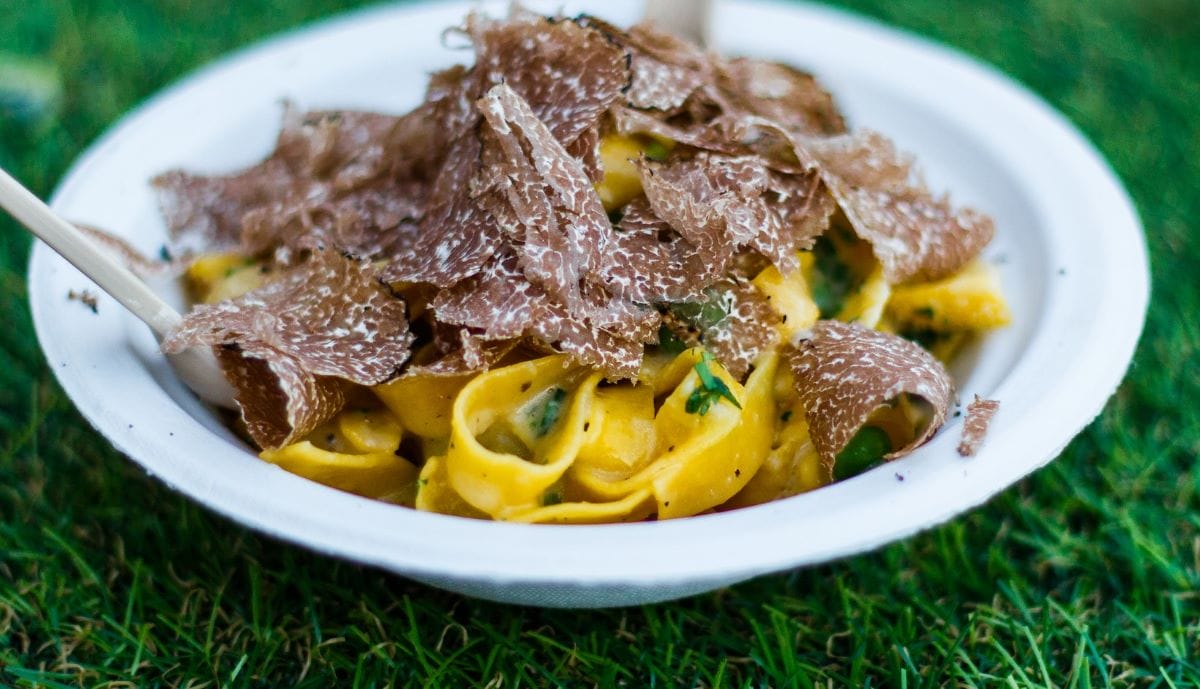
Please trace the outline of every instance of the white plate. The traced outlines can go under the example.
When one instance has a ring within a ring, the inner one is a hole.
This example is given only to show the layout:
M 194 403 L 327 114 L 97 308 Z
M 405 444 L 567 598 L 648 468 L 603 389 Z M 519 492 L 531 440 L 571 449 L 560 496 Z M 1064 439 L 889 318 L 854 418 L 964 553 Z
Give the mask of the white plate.
M 816 492 L 750 509 L 668 522 L 605 526 L 536 526 L 482 522 L 411 511 L 333 491 L 260 461 L 182 388 L 164 364 L 147 329 L 105 298 L 97 316 L 66 300 L 67 292 L 90 283 L 42 244 L 35 247 L 30 266 L 30 296 L 38 337 L 60 382 L 86 418 L 118 448 L 173 488 L 250 528 L 332 555 L 378 566 L 430 584 L 484 598 L 548 606 L 592 607 L 659 601 L 702 592 L 760 575 L 859 553 L 937 524 L 978 504 L 1049 461 L 1100 411 L 1128 366 L 1143 320 L 1149 293 L 1143 234 L 1131 203 L 1105 162 L 1068 122 L 1035 97 L 991 69 L 952 51 L 845 14 L 815 7 L 761 2 L 731 2 L 718 9 L 716 45 L 720 51 L 782 59 L 812 70 L 833 90 L 854 124 L 880 129 L 917 154 L 931 184 L 995 216 L 999 235 L 987 254 L 1000 265 L 1016 322 L 988 338 L 959 369 L 962 399 L 978 391 L 1003 403 L 980 455 L 965 461 L 954 452 L 962 419 L 954 419 L 929 445 L 902 461 Z M 454 3 L 376 8 L 277 38 L 207 68 L 136 110 L 78 161 L 53 197 L 56 210 L 73 219 L 118 231 L 152 254 L 166 236 L 146 180 L 174 166 L 216 173 L 252 163 L 269 152 L 278 124 L 281 98 L 310 107 L 350 107 L 402 112 L 419 103 L 427 73 L 470 57 L 440 44 L 441 30 L 460 21 L 469 5 Z M 640 2 L 566 2 L 567 13 L 588 9 L 623 25 L 636 19 Z M 529 4 L 552 13 L 561 2 Z

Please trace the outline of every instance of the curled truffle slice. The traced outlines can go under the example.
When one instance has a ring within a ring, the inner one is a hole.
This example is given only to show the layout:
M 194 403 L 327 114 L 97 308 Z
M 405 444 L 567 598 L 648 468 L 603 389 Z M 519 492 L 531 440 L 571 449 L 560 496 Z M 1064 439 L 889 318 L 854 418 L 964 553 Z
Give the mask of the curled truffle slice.
M 931 409 L 929 420 L 910 443 L 886 455 L 887 460 L 902 457 L 929 439 L 943 423 L 953 398 L 953 382 L 945 368 L 921 347 L 898 336 L 869 329 L 859 325 L 827 320 L 817 322 L 808 336 L 786 352 L 795 380 L 795 388 L 806 415 L 812 440 L 825 468 L 831 472 L 837 457 L 876 409 L 904 393 L 925 401 Z
M 931 281 L 952 275 L 978 254 L 994 235 L 994 223 L 990 218 L 970 209 L 954 209 L 946 199 L 937 199 L 923 186 L 913 181 L 910 158 L 898 152 L 890 140 L 877 133 L 865 130 L 837 137 L 804 139 L 800 157 L 812 157 L 823 178 L 857 234 L 870 243 L 890 283 L 897 284 L 912 280 Z
M 984 399 L 976 395 L 974 400 L 968 405 L 966 417 L 964 421 L 961 440 L 957 448 L 958 453 L 962 456 L 969 457 L 975 454 L 986 436 L 991 420 L 999 408 L 1000 404 L 997 400 Z
M 276 449 L 300 440 L 341 410 L 347 399 L 346 382 L 333 378 L 314 375 L 304 369 L 297 359 L 261 345 L 249 343 L 244 347 L 238 344 L 215 347 L 218 363 L 235 392 L 235 399 L 249 435 L 262 449 Z
M 164 352 L 178 352 L 192 346 L 236 344 L 254 351 L 256 357 L 271 360 L 277 356 L 294 359 L 299 368 L 311 375 L 336 377 L 364 385 L 375 385 L 393 377 L 408 358 L 414 337 L 409 331 L 405 303 L 376 279 L 373 268 L 330 251 L 317 251 L 305 262 L 267 285 L 235 299 L 211 305 L 197 305 L 162 343 Z

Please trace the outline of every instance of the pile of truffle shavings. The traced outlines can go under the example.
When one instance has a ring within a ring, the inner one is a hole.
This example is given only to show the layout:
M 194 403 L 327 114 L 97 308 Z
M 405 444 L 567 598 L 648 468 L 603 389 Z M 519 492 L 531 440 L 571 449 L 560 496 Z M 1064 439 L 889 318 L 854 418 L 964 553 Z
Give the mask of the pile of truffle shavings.
M 990 241 L 992 222 L 970 210 L 957 210 L 915 182 L 910 160 L 878 133 L 848 130 L 830 95 L 808 74 L 784 65 L 745 58 L 725 59 L 641 24 L 624 31 L 592 17 L 542 17 L 516 7 L 503 21 L 472 13 L 458 30 L 474 48 L 474 64 L 432 74 L 424 102 L 407 115 L 286 110 L 276 149 L 264 162 L 232 175 L 206 176 L 174 171 L 154 179 L 176 252 L 236 251 L 265 261 L 279 286 L 194 311 L 164 346 L 217 345 L 252 434 L 263 447 L 276 447 L 304 436 L 344 393 L 338 380 L 373 385 L 398 375 L 453 375 L 484 369 L 517 345 L 562 352 L 616 380 L 636 377 L 646 345 L 656 343 L 670 304 L 718 298 L 723 316 L 702 326 L 701 340 L 734 375 L 743 375 L 762 350 L 778 345 L 775 313 L 748 280 L 768 263 L 789 274 L 837 213 L 873 249 L 891 283 L 934 279 L 954 273 Z M 609 217 L 595 189 L 604 176 L 598 146 L 609 135 L 667 138 L 676 143 L 665 158 L 636 160 L 645 193 Z

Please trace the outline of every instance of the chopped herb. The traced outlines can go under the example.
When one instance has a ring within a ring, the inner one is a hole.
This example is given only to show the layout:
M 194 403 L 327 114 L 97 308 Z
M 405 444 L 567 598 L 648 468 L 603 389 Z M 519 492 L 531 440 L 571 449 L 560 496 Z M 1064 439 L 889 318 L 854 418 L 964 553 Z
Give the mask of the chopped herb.
M 659 347 L 664 353 L 676 355 L 682 352 L 687 348 L 685 343 L 681 340 L 665 325 L 660 325 L 659 332 Z
M 561 504 L 564 499 L 561 489 L 551 488 L 544 493 L 541 500 L 542 506 L 551 506 Z
M 563 403 L 568 393 L 561 387 L 554 387 L 549 393 L 539 409 L 533 416 L 532 428 L 536 436 L 540 438 L 546 435 L 558 420 L 561 414 Z
M 929 319 L 933 319 L 935 315 L 935 311 L 932 307 L 924 306 L 925 307 L 920 307 L 914 310 L 915 314 L 923 317 Z
M 850 268 L 841 258 L 834 243 L 822 236 L 813 247 L 814 269 L 810 287 L 813 298 L 819 309 L 822 318 L 831 318 L 841 311 L 849 295 L 854 292 L 859 281 Z
M 899 332 L 900 336 L 917 344 L 927 350 L 931 350 L 942 341 L 943 335 L 932 330 L 926 329 L 912 329 Z
M 420 488 L 421 488 L 425 487 L 428 483 L 428 479 L 424 478 L 418 478 L 417 483 Z
M 643 151 L 646 157 L 655 161 L 665 161 L 671 151 L 663 143 L 655 139 L 651 139 L 643 146 Z
M 690 395 L 685 404 L 685 412 L 690 413 L 696 413 L 702 416 L 706 414 L 713 404 L 724 398 L 741 410 L 741 405 L 726 384 L 712 373 L 707 364 L 713 361 L 711 354 L 704 352 L 700 361 L 695 364 L 694 368 L 700 380 L 700 384 Z
M 171 262 L 173 258 L 172 254 L 168 246 L 164 244 L 160 247 L 158 255 L 160 259 L 165 262 Z
M 885 431 L 875 426 L 864 426 L 850 441 L 836 457 L 833 473 L 835 480 L 843 480 L 862 473 L 881 464 L 885 455 L 892 450 L 890 439 Z
M 782 422 L 787 422 L 791 420 L 793 413 L 791 410 L 788 410 L 783 413 L 780 418 Z

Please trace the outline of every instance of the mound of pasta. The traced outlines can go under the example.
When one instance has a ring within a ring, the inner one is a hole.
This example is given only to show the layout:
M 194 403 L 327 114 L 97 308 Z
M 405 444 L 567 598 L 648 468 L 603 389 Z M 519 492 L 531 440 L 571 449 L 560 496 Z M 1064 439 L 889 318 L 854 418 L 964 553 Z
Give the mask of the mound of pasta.
M 268 463 L 338 489 L 423 510 L 466 517 L 542 523 L 593 523 L 675 518 L 756 504 L 808 491 L 905 455 L 934 435 L 955 403 L 953 381 L 944 366 L 967 340 L 1010 319 L 995 269 L 977 257 L 994 232 L 991 219 L 935 196 L 918 181 L 910 159 L 877 132 L 848 129 L 832 98 L 811 75 L 782 64 L 713 55 L 642 24 L 624 31 L 593 17 L 541 17 L 517 8 L 500 21 L 473 13 L 458 30 L 474 46 L 474 63 L 433 74 L 423 103 L 403 116 L 348 111 L 302 113 L 288 106 L 274 153 L 258 165 L 221 177 L 169 171 L 153 181 L 196 305 L 162 347 L 212 346 L 237 395 L 239 426 Z

